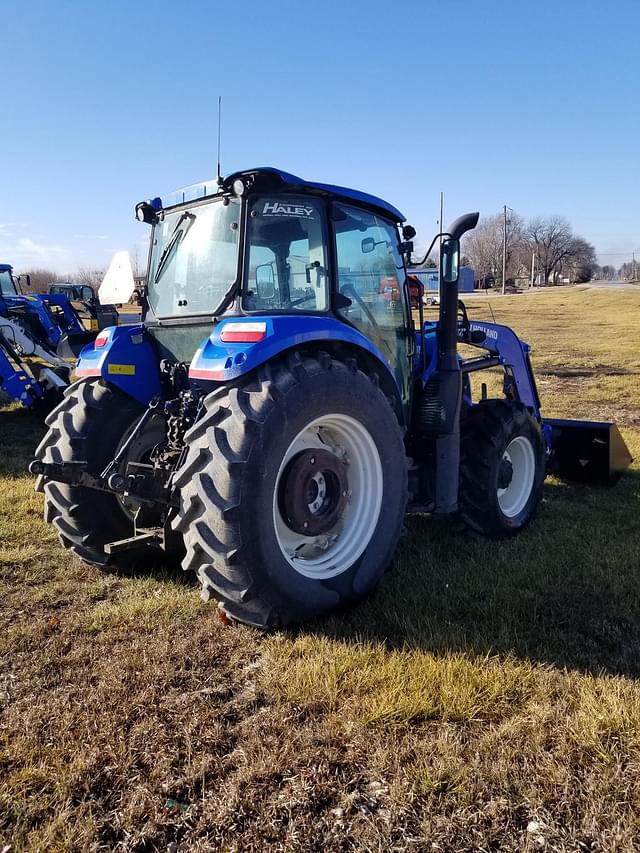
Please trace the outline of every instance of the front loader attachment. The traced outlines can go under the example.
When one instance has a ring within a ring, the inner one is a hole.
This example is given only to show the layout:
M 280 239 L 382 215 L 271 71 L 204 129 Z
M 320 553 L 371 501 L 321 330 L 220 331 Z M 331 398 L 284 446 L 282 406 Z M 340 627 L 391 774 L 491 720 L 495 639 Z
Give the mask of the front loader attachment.
M 58 357 L 67 360 L 77 360 L 82 349 L 87 345 L 94 342 L 98 334 L 98 330 L 86 330 L 88 331 L 67 334 L 63 335 L 58 344 L 56 350 Z
M 555 474 L 566 479 L 611 485 L 617 481 L 627 469 L 632 461 L 632 457 L 616 425 L 610 422 L 585 421 L 545 418 L 543 423 L 551 427 L 551 455 L 547 473 Z

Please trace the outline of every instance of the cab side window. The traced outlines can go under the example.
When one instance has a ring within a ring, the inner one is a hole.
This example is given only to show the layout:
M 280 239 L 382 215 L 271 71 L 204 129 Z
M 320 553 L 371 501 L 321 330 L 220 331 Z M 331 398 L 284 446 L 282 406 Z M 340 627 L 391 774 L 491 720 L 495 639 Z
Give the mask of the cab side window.
M 329 307 L 329 280 L 325 247 L 324 226 L 324 209 L 320 203 L 308 197 L 284 196 L 273 197 L 261 196 L 251 202 L 248 223 L 248 274 L 243 299 L 243 309 L 251 311 L 326 311 Z
M 338 290 L 351 303 L 339 309 L 339 313 L 374 343 L 393 368 L 401 388 L 405 391 L 408 381 L 407 334 L 408 316 L 404 289 L 406 276 L 402 258 L 398 249 L 398 234 L 394 224 L 375 215 L 356 208 L 334 204 L 333 213 L 338 273 Z

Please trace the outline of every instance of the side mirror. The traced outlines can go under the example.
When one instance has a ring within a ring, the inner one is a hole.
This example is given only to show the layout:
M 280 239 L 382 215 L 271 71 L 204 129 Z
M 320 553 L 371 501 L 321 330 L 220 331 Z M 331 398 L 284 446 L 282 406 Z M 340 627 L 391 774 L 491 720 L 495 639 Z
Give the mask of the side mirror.
M 407 279 L 410 299 L 410 304 L 412 308 L 418 308 L 422 300 L 424 293 L 424 284 L 415 276 L 409 275 Z
M 272 264 L 266 263 L 256 267 L 255 273 L 256 277 L 256 290 L 258 298 L 269 300 L 274 298 L 275 294 L 275 286 L 273 269 Z
M 371 253 L 371 252 L 375 251 L 376 241 L 372 238 L 364 238 L 361 242 L 361 250 L 363 254 Z
M 20 290 L 26 289 L 27 292 L 30 292 L 31 286 L 30 274 L 23 274 L 17 277 L 17 281 Z
M 443 241 L 441 249 L 441 263 L 442 281 L 447 284 L 454 284 L 458 281 L 459 275 L 459 269 L 460 247 L 459 240 L 450 237 Z

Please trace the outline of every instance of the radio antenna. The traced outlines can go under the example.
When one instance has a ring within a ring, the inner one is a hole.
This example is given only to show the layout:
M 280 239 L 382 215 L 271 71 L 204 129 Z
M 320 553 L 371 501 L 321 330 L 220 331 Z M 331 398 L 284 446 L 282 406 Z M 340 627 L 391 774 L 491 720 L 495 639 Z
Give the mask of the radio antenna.
M 219 95 L 218 102 L 218 127 L 217 150 L 217 181 L 218 187 L 222 185 L 220 157 L 221 137 L 221 95 Z

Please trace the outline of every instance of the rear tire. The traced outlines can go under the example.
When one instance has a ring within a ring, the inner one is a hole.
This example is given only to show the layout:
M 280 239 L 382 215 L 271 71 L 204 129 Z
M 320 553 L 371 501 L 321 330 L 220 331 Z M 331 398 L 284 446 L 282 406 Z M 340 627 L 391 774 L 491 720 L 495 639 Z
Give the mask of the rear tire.
M 49 431 L 36 450 L 36 459 L 45 462 L 88 462 L 89 472 L 98 477 L 112 459 L 124 437 L 143 412 L 142 406 L 130 397 L 101 380 L 89 379 L 78 382 L 66 389 L 63 400 L 46 419 Z M 132 559 L 123 557 L 116 559 L 105 553 L 104 544 L 132 536 L 134 531 L 132 519 L 124 510 L 115 495 L 89 488 L 48 481 L 41 476 L 35 487 L 45 495 L 44 516 L 57 530 L 62 545 L 84 561 L 100 567 L 114 566 L 128 567 Z
M 205 601 L 214 596 L 232 618 L 260 627 L 300 622 L 359 599 L 375 587 L 392 558 L 400 533 L 407 497 L 407 473 L 402 432 L 392 408 L 377 384 L 358 369 L 354 358 L 345 364 L 325 354 L 304 358 L 297 354 L 265 366 L 234 388 L 219 388 L 206 398 L 204 416 L 186 433 L 187 457 L 174 482 L 181 492 L 181 506 L 173 527 L 183 534 L 186 551 L 183 568 L 198 573 Z
M 522 403 L 502 399 L 483 401 L 471 407 L 462 424 L 460 490 L 459 501 L 461 517 L 470 528 L 489 538 L 499 538 L 511 536 L 523 529 L 534 517 L 540 501 L 545 473 L 545 451 L 539 425 Z

